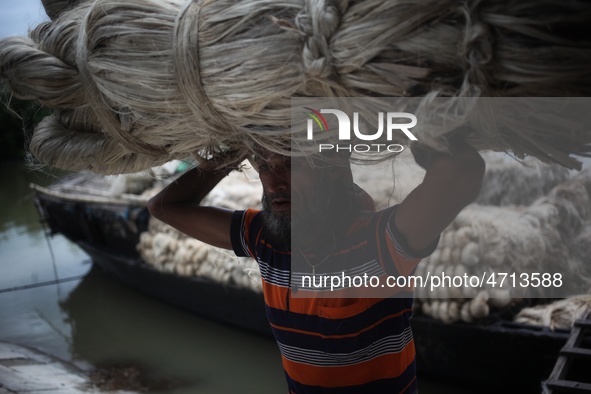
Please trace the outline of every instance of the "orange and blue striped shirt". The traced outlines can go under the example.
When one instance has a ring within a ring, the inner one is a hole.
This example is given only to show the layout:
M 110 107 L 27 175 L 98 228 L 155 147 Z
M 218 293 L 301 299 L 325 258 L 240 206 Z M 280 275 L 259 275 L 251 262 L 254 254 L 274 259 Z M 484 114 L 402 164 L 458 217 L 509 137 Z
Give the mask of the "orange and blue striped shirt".
M 249 209 L 234 212 L 231 234 L 234 251 L 239 256 L 250 256 L 259 263 L 267 316 L 279 348 L 290 393 L 337 394 L 380 393 L 413 393 L 417 391 L 414 342 L 410 322 L 412 314 L 412 292 L 407 289 L 408 297 L 382 298 L 309 298 L 291 297 L 291 253 L 270 244 L 260 211 Z M 379 212 L 364 212 L 353 224 L 350 231 L 338 245 L 339 253 L 349 253 L 370 271 L 375 266 L 391 275 L 411 275 L 420 259 L 434 251 L 437 241 L 419 256 L 411 256 L 397 231 L 389 225 L 389 217 L 394 214 L 396 206 Z

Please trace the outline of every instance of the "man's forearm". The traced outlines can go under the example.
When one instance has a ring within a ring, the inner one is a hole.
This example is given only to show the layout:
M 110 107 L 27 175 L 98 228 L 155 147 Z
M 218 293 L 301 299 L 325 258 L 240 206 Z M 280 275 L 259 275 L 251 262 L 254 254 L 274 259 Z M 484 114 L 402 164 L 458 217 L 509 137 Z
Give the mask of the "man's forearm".
M 458 143 L 450 154 L 437 152 L 432 152 L 428 160 L 424 162 L 426 169 L 425 177 L 421 185 L 414 189 L 401 204 L 396 214 L 395 224 L 405 238 L 409 246 L 414 250 L 419 251 L 431 244 L 441 232 L 467 204 L 471 203 L 477 196 L 479 192 L 485 168 L 484 160 L 475 149 L 467 144 Z
M 183 174 L 156 195 L 149 200 L 148 205 L 150 211 L 152 215 L 158 218 L 163 218 L 166 214 L 167 207 L 183 205 L 198 205 L 205 197 L 232 169 L 226 168 L 218 170 L 206 170 L 196 167 Z
M 199 205 L 206 195 L 232 170 L 229 166 L 221 170 L 207 170 L 196 168 L 189 171 L 173 182 L 150 200 L 148 205 L 151 215 L 184 233 L 201 241 L 220 248 L 232 249 L 232 244 L 229 236 L 233 211 L 217 207 L 207 207 Z

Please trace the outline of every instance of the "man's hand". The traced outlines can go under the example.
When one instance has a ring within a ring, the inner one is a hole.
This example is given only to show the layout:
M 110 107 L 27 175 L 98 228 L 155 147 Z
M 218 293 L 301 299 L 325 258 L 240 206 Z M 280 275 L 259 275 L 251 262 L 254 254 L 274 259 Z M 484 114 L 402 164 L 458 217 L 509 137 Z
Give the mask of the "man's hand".
M 410 149 L 416 163 L 422 168 L 426 170 L 430 165 L 432 161 L 432 155 L 435 151 L 430 147 L 425 145 L 417 142 L 410 143 Z

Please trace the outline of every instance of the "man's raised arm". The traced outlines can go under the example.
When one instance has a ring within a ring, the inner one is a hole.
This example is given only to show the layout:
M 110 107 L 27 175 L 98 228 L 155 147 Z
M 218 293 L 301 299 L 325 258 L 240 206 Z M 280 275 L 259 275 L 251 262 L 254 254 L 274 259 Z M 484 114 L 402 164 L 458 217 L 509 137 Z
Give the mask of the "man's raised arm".
M 203 199 L 231 170 L 230 168 L 218 169 L 197 168 L 192 169 L 181 176 L 149 200 L 148 209 L 153 216 L 188 235 L 211 245 L 227 249 L 232 249 L 230 234 L 231 219 L 234 211 L 228 209 L 213 207 L 206 207 L 198 205 Z
M 392 220 L 409 248 L 416 253 L 424 250 L 434 242 L 442 231 L 448 226 L 462 209 L 476 198 L 480 190 L 485 168 L 485 164 L 479 153 L 472 147 L 464 142 L 456 142 L 451 148 L 452 153 L 431 152 L 423 163 L 419 153 L 414 155 L 418 164 L 425 168 L 426 172 L 423 182 L 409 194 L 399 206 Z

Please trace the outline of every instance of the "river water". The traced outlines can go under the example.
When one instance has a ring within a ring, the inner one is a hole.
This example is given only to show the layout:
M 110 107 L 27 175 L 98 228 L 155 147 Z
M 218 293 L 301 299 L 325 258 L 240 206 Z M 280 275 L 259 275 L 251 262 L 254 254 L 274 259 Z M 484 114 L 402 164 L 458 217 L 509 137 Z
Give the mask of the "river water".
M 21 163 L 3 163 L 0 167 L 0 340 L 32 347 L 74 364 L 85 370 L 114 366 L 133 366 L 153 383 L 152 393 L 199 394 L 250 393 L 285 393 L 286 389 L 278 351 L 273 340 L 206 320 L 119 285 L 93 266 L 87 255 L 61 235 L 48 238 L 34 206 L 29 183 L 50 184 L 56 177 L 39 172 L 31 172 Z M 427 381 L 420 381 L 421 393 L 462 393 L 458 389 L 447 387 Z

